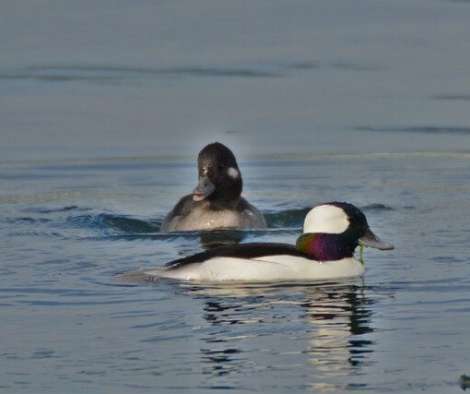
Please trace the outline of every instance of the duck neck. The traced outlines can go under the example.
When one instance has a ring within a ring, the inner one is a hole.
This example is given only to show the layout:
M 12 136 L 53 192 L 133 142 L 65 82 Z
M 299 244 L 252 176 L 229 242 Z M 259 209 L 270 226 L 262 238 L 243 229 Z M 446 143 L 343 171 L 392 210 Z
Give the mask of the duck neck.
M 296 248 L 300 251 L 306 254 L 310 258 L 319 261 L 330 261 L 339 260 L 345 258 L 352 257 L 357 246 L 357 240 L 353 239 L 346 233 L 339 234 L 317 233 L 306 233 L 299 237 L 296 244 Z
M 235 209 L 238 205 L 241 197 L 237 197 L 235 196 L 231 198 L 212 198 L 208 199 L 209 206 L 211 210 L 220 211 L 218 210 Z
M 207 199 L 209 202 L 211 209 L 215 210 L 232 209 L 236 208 L 239 203 L 243 186 L 240 178 L 234 180 L 230 179 L 226 179 L 220 183 L 216 184 L 216 189 Z

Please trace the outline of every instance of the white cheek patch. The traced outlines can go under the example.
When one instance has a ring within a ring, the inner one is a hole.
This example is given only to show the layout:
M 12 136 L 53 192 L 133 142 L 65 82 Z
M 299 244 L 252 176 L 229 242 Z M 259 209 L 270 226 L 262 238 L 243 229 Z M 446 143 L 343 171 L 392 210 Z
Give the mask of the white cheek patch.
M 233 167 L 229 167 L 227 171 L 227 175 L 234 179 L 240 178 L 239 177 L 240 175 L 238 170 Z
M 347 230 L 349 223 L 348 217 L 345 212 L 341 208 L 331 205 L 325 204 L 327 205 L 321 205 L 314 208 L 307 214 L 304 224 L 304 233 L 321 233 L 340 234 Z

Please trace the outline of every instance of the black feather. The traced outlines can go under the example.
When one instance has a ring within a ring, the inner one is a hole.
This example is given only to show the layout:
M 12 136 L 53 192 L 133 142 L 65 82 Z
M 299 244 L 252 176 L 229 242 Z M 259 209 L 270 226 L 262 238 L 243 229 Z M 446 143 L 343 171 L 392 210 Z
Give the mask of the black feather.
M 251 258 L 257 258 L 265 256 L 282 255 L 288 255 L 309 258 L 306 254 L 296 249 L 296 247 L 292 245 L 283 243 L 246 243 L 246 244 L 222 246 L 203 252 L 175 260 L 164 265 L 170 269 L 175 269 L 187 265 L 201 263 L 209 259 L 217 257 L 229 257 L 250 259 Z

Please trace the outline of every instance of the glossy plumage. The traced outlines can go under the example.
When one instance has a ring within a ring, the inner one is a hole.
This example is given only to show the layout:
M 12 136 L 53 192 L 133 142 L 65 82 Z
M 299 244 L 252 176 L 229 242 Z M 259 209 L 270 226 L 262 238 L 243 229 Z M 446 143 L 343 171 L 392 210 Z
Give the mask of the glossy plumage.
M 296 281 L 311 281 L 359 276 L 364 273 L 364 265 L 353 257 L 354 251 L 359 243 L 382 249 L 392 249 L 392 245 L 382 242 L 372 233 L 362 212 L 351 204 L 334 202 L 314 207 L 307 215 L 303 231 L 320 228 L 331 232 L 315 233 L 306 233 L 300 236 L 295 245 L 280 243 L 250 243 L 232 246 L 222 246 L 170 262 L 163 268 L 147 271 L 146 275 L 164 278 L 193 281 L 225 282 L 230 281 L 249 282 Z M 344 228 L 344 223 L 349 223 L 341 233 L 333 233 Z M 337 222 L 333 226 L 330 222 Z

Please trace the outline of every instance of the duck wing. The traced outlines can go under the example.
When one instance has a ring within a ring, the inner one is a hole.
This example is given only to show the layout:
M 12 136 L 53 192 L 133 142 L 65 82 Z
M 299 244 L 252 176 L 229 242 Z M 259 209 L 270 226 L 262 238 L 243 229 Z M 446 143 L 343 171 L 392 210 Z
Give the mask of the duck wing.
M 179 268 L 188 265 L 201 263 L 212 258 L 219 257 L 227 257 L 247 259 L 253 259 L 266 256 L 281 255 L 287 255 L 304 257 L 309 258 L 306 254 L 296 249 L 296 247 L 292 245 L 284 243 L 245 243 L 245 244 L 222 246 L 206 251 L 172 261 L 166 264 L 165 267 L 169 269 Z
M 170 231 L 174 231 L 175 224 L 173 222 L 179 218 L 183 217 L 189 214 L 194 205 L 192 197 L 192 193 L 181 198 L 175 206 L 166 216 L 163 221 L 161 226 L 160 231 L 165 232 Z

